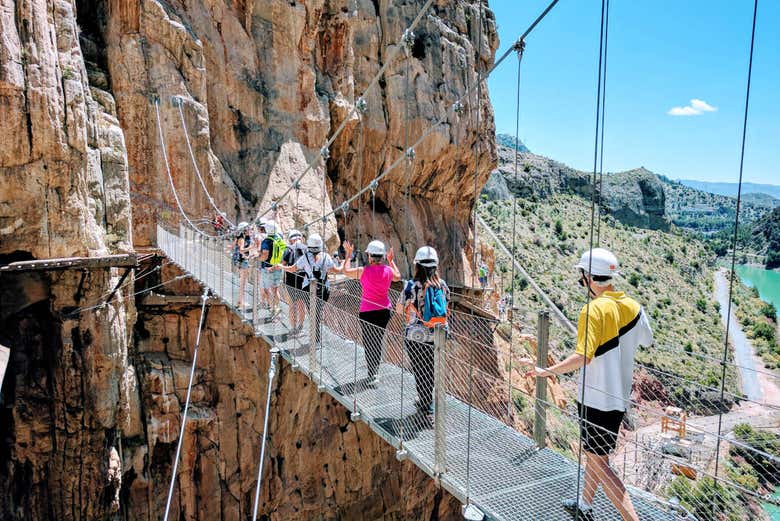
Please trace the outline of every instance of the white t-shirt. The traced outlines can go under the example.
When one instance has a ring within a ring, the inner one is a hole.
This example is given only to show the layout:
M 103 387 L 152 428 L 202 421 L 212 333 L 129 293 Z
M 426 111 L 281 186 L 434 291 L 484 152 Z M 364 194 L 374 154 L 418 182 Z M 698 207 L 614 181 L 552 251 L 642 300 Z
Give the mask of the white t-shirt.
M 327 273 L 336 266 L 335 262 L 331 256 L 326 252 L 322 252 L 314 256 L 311 252 L 306 252 L 297 259 L 294 265 L 298 270 L 306 273 L 306 278 L 303 283 L 302 288 L 308 287 L 310 279 L 314 279 L 314 271 L 320 271 L 326 285 L 328 285 L 327 277 Z

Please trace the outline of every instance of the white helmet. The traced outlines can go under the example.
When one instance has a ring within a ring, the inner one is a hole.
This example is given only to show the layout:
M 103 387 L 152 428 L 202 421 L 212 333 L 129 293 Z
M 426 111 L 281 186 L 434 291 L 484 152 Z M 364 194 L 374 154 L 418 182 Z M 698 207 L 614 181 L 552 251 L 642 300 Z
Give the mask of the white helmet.
M 383 242 L 378 240 L 372 240 L 367 246 L 365 251 L 368 255 L 373 256 L 385 256 L 386 252 L 385 246 Z
M 414 259 L 414 263 L 417 264 L 428 267 L 434 267 L 438 266 L 439 260 L 438 255 L 436 251 L 433 247 L 429 246 L 423 246 L 417 250 Z
M 616 256 L 611 252 L 603 248 L 595 248 L 584 253 L 575 267 L 581 269 L 586 273 L 596 276 L 600 276 L 611 277 L 618 274 L 619 263 Z
M 323 245 L 323 241 L 320 235 L 316 233 L 311 233 L 307 239 L 306 244 L 309 250 L 313 253 L 319 253 L 322 249 Z
M 241 234 L 248 229 L 250 223 L 243 221 L 239 223 L 238 223 L 235 230 L 236 234 Z
M 291 241 L 295 239 L 300 239 L 303 237 L 301 232 L 296 229 L 294 229 L 289 232 L 288 233 L 288 241 Z
M 277 225 L 275 221 L 273 220 L 268 220 L 263 226 L 266 231 L 269 235 L 273 235 L 277 233 Z

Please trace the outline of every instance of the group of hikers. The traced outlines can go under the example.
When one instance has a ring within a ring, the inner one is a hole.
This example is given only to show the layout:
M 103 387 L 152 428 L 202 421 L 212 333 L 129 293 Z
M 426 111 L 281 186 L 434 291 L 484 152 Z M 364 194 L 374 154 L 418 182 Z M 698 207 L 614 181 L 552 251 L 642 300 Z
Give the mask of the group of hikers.
M 579 274 L 578 283 L 587 290 L 589 299 L 580 312 L 575 353 L 548 368 L 536 367 L 532 359 L 522 359 L 521 363 L 533 368 L 526 373 L 527 378 L 555 377 L 579 370 L 577 408 L 581 421 L 580 435 L 586 459 L 584 487 L 579 500 L 564 500 L 562 505 L 584 520 L 593 519 L 593 501 L 599 485 L 625 520 L 638 521 L 638 517 L 624 485 L 609 463 L 630 398 L 635 352 L 639 346 L 651 346 L 654 337 L 642 305 L 613 287 L 619 264 L 614 254 L 604 248 L 595 248 L 584 253 L 575 267 Z M 367 245 L 363 262 L 353 265 L 356 258 L 354 244 L 343 240 L 343 259 L 327 253 L 321 235 L 312 233 L 305 239 L 299 230 L 291 230 L 285 239 L 274 221 L 260 219 L 252 226 L 245 222 L 238 225 L 233 249 L 233 260 L 240 272 L 239 308 L 243 308 L 243 297 L 251 258 L 259 259 L 263 304 L 274 316 L 279 310 L 279 289 L 283 281 L 290 290 L 290 335 L 300 335 L 308 306 L 310 281 L 317 280 L 317 298 L 327 301 L 329 297 L 328 274 L 339 273 L 359 281 L 362 289 L 359 311 L 361 333 L 367 368 L 366 386 L 378 386 L 383 340 L 393 307 L 390 296 L 391 284 L 402 280 L 392 248 L 388 249 L 382 241 L 374 240 Z M 439 324 L 447 330 L 449 288 L 439 274 L 439 257 L 434 247 L 423 245 L 415 253 L 413 278 L 405 282 L 395 309 L 404 319 L 404 348 L 409 357 L 416 384 L 418 414 L 433 415 L 434 328 Z M 480 284 L 487 284 L 487 267 L 479 263 Z M 321 342 L 319 328 L 315 328 L 317 343 Z M 319 323 L 319 311 L 312 319 Z M 510 302 L 502 300 L 504 310 Z

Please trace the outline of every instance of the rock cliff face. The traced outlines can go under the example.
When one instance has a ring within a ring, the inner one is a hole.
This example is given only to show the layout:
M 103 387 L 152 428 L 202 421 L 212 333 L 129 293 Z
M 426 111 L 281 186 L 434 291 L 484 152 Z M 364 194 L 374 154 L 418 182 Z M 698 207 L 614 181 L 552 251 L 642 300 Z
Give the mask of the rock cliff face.
M 172 183 L 189 218 L 201 219 L 214 213 L 196 172 L 217 206 L 236 222 L 267 210 L 342 122 L 345 129 L 331 147 L 330 159 L 313 170 L 274 213 L 285 228 L 299 225 L 336 206 L 394 161 L 434 120 L 445 119 L 418 148 L 409 169 L 399 167 L 380 184 L 373 203 L 367 196 L 325 225 L 332 242 L 338 231 L 364 245 L 373 236 L 410 251 L 425 241 L 439 248 L 449 281 L 470 281 L 469 208 L 494 164 L 493 118 L 486 91 L 466 90 L 491 61 L 498 42 L 493 17 L 482 0 L 436 1 L 420 23 L 407 59 L 402 51 L 365 97 L 369 107 L 363 121 L 349 115 L 356 100 L 385 61 L 424 1 L 346 0 L 171 0 L 0 0 L 0 262 L 70 256 L 96 256 L 155 246 L 155 223 L 180 219 Z M 131 293 L 176 275 L 168 267 L 136 284 L 131 276 L 108 306 L 96 307 L 120 280 L 116 270 L 68 271 L 0 276 L 0 343 L 13 349 L 0 405 L 0 519 L 145 519 L 161 518 L 197 321 L 195 305 L 142 304 L 137 316 Z M 392 449 L 287 367 L 275 387 L 269 455 L 261 509 L 265 519 L 453 519 L 460 507 L 411 464 L 396 462 Z M 174 505 L 174 519 L 239 520 L 248 516 L 258 457 L 268 353 L 221 305 L 213 305 L 208 318 Z M 186 281 L 166 288 L 169 293 L 197 295 L 201 289 Z M 450 105 L 465 94 L 463 114 L 454 116 Z
M 375 224 L 368 196 L 352 205 L 342 226 L 346 234 L 356 239 L 358 209 L 362 217 L 360 242 L 367 243 L 369 232 L 400 247 L 399 236 L 414 245 L 428 241 L 445 252 L 459 252 L 468 239 L 467 216 L 474 193 L 474 148 L 479 149 L 478 187 L 483 184 L 494 164 L 492 111 L 485 90 L 478 101 L 473 88 L 460 118 L 450 111 L 452 104 L 490 63 L 498 41 L 491 11 L 484 10 L 481 30 L 476 2 L 435 2 L 418 27 L 408 60 L 402 51 L 388 63 L 384 76 L 367 91 L 368 85 L 424 2 L 373 2 L 366 0 L 255 1 L 228 6 L 221 1 L 175 2 L 111 0 L 102 9 L 111 83 L 128 143 L 136 245 L 153 244 L 155 220 L 177 213 L 165 170 L 157 129 L 154 100 L 159 98 L 162 128 L 174 181 L 187 212 L 197 218 L 214 212 L 199 186 L 185 140 L 184 128 L 171 97 L 178 96 L 198 167 L 217 204 L 234 220 L 247 219 L 269 208 L 311 161 L 319 158 L 320 148 L 340 124 L 346 127 L 331 147 L 331 159 L 311 171 L 294 193 L 280 203 L 276 216 L 286 229 L 311 221 L 323 208 L 328 212 L 392 163 L 431 123 L 450 115 L 419 147 L 411 172 L 399 167 L 378 186 Z M 455 277 L 464 277 L 464 258 L 446 253 L 444 261 Z M 368 107 L 362 126 L 352 111 L 355 101 L 364 92 Z M 413 197 L 407 206 L 404 199 L 407 176 L 411 176 Z M 327 234 L 335 234 L 336 222 L 329 220 Z M 322 200 L 324 172 L 327 196 Z

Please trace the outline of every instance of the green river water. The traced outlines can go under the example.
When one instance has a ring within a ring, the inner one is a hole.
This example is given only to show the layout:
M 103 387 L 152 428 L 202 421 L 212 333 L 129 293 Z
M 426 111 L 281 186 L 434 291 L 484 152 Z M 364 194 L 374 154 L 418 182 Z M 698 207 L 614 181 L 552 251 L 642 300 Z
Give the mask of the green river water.
M 780 272 L 760 268 L 751 266 L 740 265 L 736 267 L 736 271 L 742 281 L 747 285 L 758 289 L 760 297 L 765 301 L 773 303 L 778 310 L 778 314 L 780 317 Z M 763 508 L 772 521 L 780 521 L 780 508 L 776 506 L 764 503 Z M 780 487 L 776 487 L 773 496 L 780 499 Z
M 778 314 L 780 317 L 780 272 L 751 266 L 741 265 L 737 265 L 736 271 L 740 278 L 746 285 L 757 288 L 762 299 L 768 302 L 773 303 L 778 310 Z

